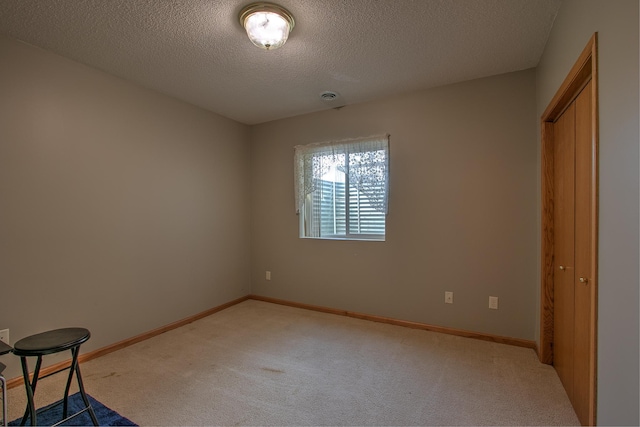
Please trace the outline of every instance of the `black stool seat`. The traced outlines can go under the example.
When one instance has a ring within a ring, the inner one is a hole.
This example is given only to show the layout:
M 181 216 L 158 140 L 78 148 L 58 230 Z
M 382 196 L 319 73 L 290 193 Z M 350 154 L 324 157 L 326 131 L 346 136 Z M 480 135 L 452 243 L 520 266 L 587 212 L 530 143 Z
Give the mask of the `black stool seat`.
M 0 355 L 3 355 L 11 352 L 12 351 L 12 347 L 2 341 L 0 341 Z
M 79 345 L 87 341 L 90 337 L 90 332 L 84 328 L 63 328 L 49 331 L 33 335 L 22 339 L 15 343 L 13 353 L 18 356 L 38 356 L 51 354 L 70 349 Z
M 84 328 L 63 328 L 37 334 L 23 338 L 14 344 L 13 353 L 21 358 L 22 369 L 27 396 L 27 406 L 20 425 L 24 426 L 29 417 L 32 425 L 37 425 L 37 416 L 34 399 L 35 391 L 39 376 L 43 356 L 52 354 L 67 350 L 71 350 L 72 360 L 68 369 L 70 370 L 67 380 L 63 402 L 63 419 L 56 426 L 84 412 L 88 412 L 94 425 L 98 425 L 97 419 L 85 392 L 78 361 L 80 345 L 90 338 L 90 332 Z M 80 394 L 85 404 L 84 409 L 68 417 L 68 396 L 71 382 L 75 372 Z M 33 374 L 33 379 L 29 382 L 29 371 L 26 357 L 37 357 L 36 367 Z

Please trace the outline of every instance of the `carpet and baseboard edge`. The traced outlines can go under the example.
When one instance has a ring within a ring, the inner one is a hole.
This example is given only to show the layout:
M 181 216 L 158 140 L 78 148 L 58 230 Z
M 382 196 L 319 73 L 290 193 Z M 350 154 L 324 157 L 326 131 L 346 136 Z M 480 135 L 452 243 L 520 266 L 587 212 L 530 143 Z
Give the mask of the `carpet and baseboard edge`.
M 178 328 L 247 300 L 251 297 L 247 295 L 188 317 L 158 328 L 95 350 L 80 355 L 78 358 L 79 363 L 85 362 L 148 339 L 174 329 Z M 71 360 L 69 359 L 41 369 L 39 376 L 40 378 L 66 369 L 71 365 Z M 7 388 L 12 388 L 24 384 L 23 376 L 20 376 L 7 381 Z
M 530 348 L 537 351 L 536 341 L 501 336 L 439 326 L 379 316 L 332 308 L 301 303 L 253 294 L 249 294 L 226 303 L 158 328 L 95 350 L 80 355 L 78 361 L 82 363 L 121 349 L 193 322 L 250 299 L 260 301 L 303 309 L 338 315 L 423 330 L 442 333 L 521 347 Z M 70 367 L 70 359 L 41 369 L 40 377 L 52 374 Z M 7 381 L 7 387 L 12 388 L 23 384 L 23 378 L 20 376 Z
M 458 329 L 431 325 L 417 322 L 402 320 L 380 316 L 361 313 L 345 310 L 335 309 L 326 307 L 300 303 L 252 294 L 247 297 L 250 299 L 293 307 L 316 311 L 349 317 L 406 327 L 442 333 L 476 339 L 498 343 L 534 349 L 537 350 L 537 346 L 535 341 L 501 336 Z

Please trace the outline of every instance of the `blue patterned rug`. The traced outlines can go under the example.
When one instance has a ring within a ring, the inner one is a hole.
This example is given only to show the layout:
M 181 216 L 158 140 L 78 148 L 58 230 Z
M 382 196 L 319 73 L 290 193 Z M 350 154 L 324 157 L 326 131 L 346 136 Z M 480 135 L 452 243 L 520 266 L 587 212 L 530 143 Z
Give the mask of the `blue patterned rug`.
M 138 426 L 136 424 L 87 395 L 100 426 Z M 59 401 L 37 410 L 37 422 L 39 426 L 50 426 L 58 422 L 62 419 L 63 400 Z M 69 396 L 68 410 L 68 414 L 73 414 L 82 410 L 85 406 L 79 393 Z M 85 412 L 61 425 L 65 426 L 89 426 L 93 425 L 88 412 Z M 9 422 L 9 426 L 20 426 L 21 418 Z M 30 425 L 30 419 L 27 419 L 27 425 Z

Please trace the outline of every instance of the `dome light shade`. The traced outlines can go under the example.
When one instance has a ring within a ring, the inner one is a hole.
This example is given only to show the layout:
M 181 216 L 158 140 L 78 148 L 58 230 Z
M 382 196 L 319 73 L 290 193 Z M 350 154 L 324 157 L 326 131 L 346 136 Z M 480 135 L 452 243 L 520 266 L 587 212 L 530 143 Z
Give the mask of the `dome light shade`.
M 288 11 L 280 6 L 271 3 L 260 2 L 250 4 L 241 10 L 239 17 L 240 23 L 246 30 L 248 37 L 255 46 L 268 50 L 276 49 L 282 46 L 287 41 L 289 33 L 293 28 L 295 24 L 293 17 Z

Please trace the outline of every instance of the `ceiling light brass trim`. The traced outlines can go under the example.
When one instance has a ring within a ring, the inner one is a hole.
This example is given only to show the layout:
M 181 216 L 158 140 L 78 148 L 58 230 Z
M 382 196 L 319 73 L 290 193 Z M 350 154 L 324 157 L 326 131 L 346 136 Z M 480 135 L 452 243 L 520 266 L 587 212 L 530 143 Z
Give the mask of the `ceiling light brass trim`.
M 286 9 L 276 4 L 265 2 L 256 2 L 250 4 L 246 6 L 240 11 L 239 16 L 239 22 L 243 29 L 245 28 L 245 21 L 252 13 L 257 12 L 270 12 L 275 13 L 281 16 L 288 22 L 289 26 L 289 33 L 293 29 L 295 25 L 295 21 L 292 14 Z

